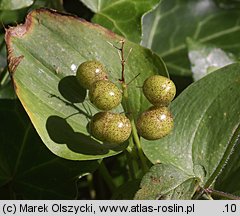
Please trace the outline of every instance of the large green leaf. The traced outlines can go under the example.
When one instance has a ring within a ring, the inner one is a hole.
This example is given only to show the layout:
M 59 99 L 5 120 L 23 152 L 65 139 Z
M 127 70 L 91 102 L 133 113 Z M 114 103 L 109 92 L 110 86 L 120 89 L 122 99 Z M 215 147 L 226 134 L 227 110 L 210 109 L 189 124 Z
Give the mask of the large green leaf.
M 52 154 L 41 141 L 35 130 L 34 130 L 20 104 L 20 103 L 13 100 L 0 100 L 0 117 L 1 121 L 0 128 L 0 199 L 7 199 L 72 199 L 77 195 L 76 182 L 81 175 L 94 171 L 98 166 L 98 161 L 91 161 L 81 162 L 62 159 Z
M 187 56 L 187 47 L 185 42 L 187 37 L 190 37 L 197 41 L 207 43 L 211 43 L 220 48 L 239 56 L 240 48 L 238 45 L 240 34 L 240 13 L 239 9 L 226 10 L 218 7 L 214 0 L 194 0 L 196 1 L 188 0 L 162 0 L 158 6 L 152 11 L 143 17 L 143 33 L 142 44 L 158 53 L 166 62 L 170 74 L 189 76 L 191 75 L 189 62 Z
M 178 169 L 176 166 L 160 164 L 155 164 L 150 170 L 143 178 L 140 187 L 142 188 L 135 194 L 135 199 L 148 199 L 146 200 L 153 199 L 174 199 L 172 200 L 181 199 L 191 199 L 196 190 L 198 186 L 198 180 L 195 176 L 189 175 L 182 170 Z
M 237 137 L 240 133 L 240 87 L 240 64 L 235 63 L 215 71 L 189 86 L 187 89 L 174 100 L 170 107 L 173 113 L 175 126 L 172 132 L 167 136 L 159 140 L 153 141 L 142 139 L 143 150 L 152 163 L 156 163 L 171 164 L 189 175 L 198 177 L 201 181 L 201 186 L 206 187 L 210 186 L 217 176 L 227 161 L 234 148 Z
M 32 5 L 34 1 L 32 0 L 1 0 L 0 3 L 0 10 L 15 10 L 30 6 L 31 5 Z
M 114 155 L 120 152 L 126 147 L 127 143 L 117 146 L 113 146 L 106 143 L 101 144 L 99 141 L 90 136 L 87 129 L 87 125 L 92 115 L 98 111 L 89 101 L 86 97 L 86 91 L 78 85 L 74 75 L 79 64 L 87 60 L 96 59 L 102 62 L 106 67 L 109 72 L 110 79 L 119 84 L 118 80 L 121 76 L 121 65 L 117 50 L 107 43 L 108 42 L 116 45 L 122 38 L 102 27 L 87 22 L 68 15 L 60 14 L 56 12 L 42 9 L 43 10 L 37 10 L 29 14 L 24 25 L 20 25 L 7 31 L 6 36 L 8 51 L 9 67 L 11 71 L 17 95 L 20 99 L 36 129 L 43 141 L 51 151 L 61 157 L 74 160 L 85 160 L 102 158 Z M 149 104 L 141 92 L 140 85 L 149 75 L 159 73 L 167 76 L 165 66 L 161 59 L 149 50 L 131 42 L 126 41 L 124 49 L 126 55 L 132 47 L 132 51 L 126 63 L 125 78 L 128 83 L 140 73 L 140 76 L 133 81 L 129 87 L 129 101 L 132 113 L 136 116 L 138 112 L 144 110 Z M 122 111 L 122 107 L 120 106 L 114 111 Z
M 96 13 L 92 20 L 92 21 L 97 23 L 121 35 L 134 42 L 140 43 L 141 39 L 141 19 L 144 14 L 148 11 L 153 9 L 160 0 L 150 0 L 146 1 L 142 0 L 111 0 L 113 1 L 107 0 L 80 0 L 94 12 Z

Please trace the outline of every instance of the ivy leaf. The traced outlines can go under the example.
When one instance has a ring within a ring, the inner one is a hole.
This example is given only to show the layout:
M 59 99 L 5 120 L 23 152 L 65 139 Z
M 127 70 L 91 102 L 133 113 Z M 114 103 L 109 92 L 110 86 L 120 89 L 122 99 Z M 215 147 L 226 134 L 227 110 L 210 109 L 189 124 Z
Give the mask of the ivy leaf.
M 96 13 L 93 18 L 92 21 L 101 25 L 115 32 L 116 33 L 121 35 L 134 42 L 139 43 L 141 40 L 141 19 L 144 14 L 148 11 L 153 9 L 160 0 L 150 0 L 146 1 L 140 0 L 115 0 L 111 1 L 107 0 L 81 0 L 85 5 L 89 7 L 92 11 Z
M 0 140 L 0 199 L 71 199 L 75 198 L 77 194 L 76 183 L 77 179 L 82 175 L 95 171 L 98 166 L 98 162 L 96 161 L 81 162 L 62 159 L 52 154 L 45 146 L 30 123 L 23 109 L 18 101 L 14 100 L 0 100 L 0 117 L 1 121 Z
M 240 79 L 240 64 L 235 63 L 215 71 L 196 82 L 191 85 L 178 96 L 173 102 L 170 107 L 174 117 L 174 121 L 175 125 L 173 131 L 167 136 L 161 139 L 154 141 L 142 140 L 143 151 L 152 163 L 161 163 L 171 165 L 176 167 L 189 175 L 198 177 L 201 181 L 200 183 L 202 187 L 209 187 L 214 181 L 224 166 L 233 150 L 237 140 L 237 137 L 240 133 L 240 93 L 239 89 Z
M 34 1 L 32 0 L 1 0 L 0 5 L 0 10 L 15 10 L 27 7 L 33 4 Z
M 106 143 L 102 143 L 90 136 L 87 126 L 92 116 L 98 111 L 90 102 L 86 94 L 86 90 L 82 89 L 78 84 L 75 77 L 77 67 L 83 62 L 87 60 L 94 59 L 98 60 L 104 64 L 109 72 L 109 78 L 119 86 L 118 78 L 121 78 L 121 65 L 118 53 L 109 43 L 119 46 L 119 41 L 124 39 L 102 27 L 87 22 L 68 15 L 60 14 L 51 10 L 40 9 L 32 12 L 27 17 L 25 24 L 7 30 L 6 39 L 8 50 L 9 67 L 12 75 L 17 95 L 21 101 L 36 129 L 46 146 L 53 152 L 59 156 L 67 159 L 76 160 L 91 160 L 103 158 L 118 154 L 126 147 L 127 143 L 115 146 Z M 147 108 L 149 104 L 141 92 L 141 88 L 137 88 L 148 76 L 159 73 L 168 77 L 165 66 L 161 59 L 149 50 L 126 40 L 124 48 L 126 56 L 131 48 L 132 50 L 125 68 L 125 78 L 127 83 L 133 81 L 129 87 L 129 105 L 135 117 L 141 111 Z M 122 112 L 122 108 L 120 105 L 115 111 Z M 140 77 L 136 77 L 140 72 Z
M 190 65 L 187 54 L 186 38 L 191 37 L 192 39 L 201 43 L 210 43 L 220 48 L 237 56 L 239 56 L 240 48 L 237 44 L 240 33 L 240 21 L 239 23 L 240 16 L 239 9 L 226 10 L 219 7 L 214 0 L 198 0 L 194 1 L 188 0 L 162 0 L 158 6 L 152 11 L 143 16 L 143 36 L 141 44 L 151 49 L 160 55 L 164 60 L 169 68 L 170 74 L 187 76 L 191 76 Z
M 135 195 L 135 199 L 145 199 L 149 200 L 158 199 L 191 199 L 196 190 L 198 183 L 198 179 L 193 176 L 189 175 L 183 171 L 172 165 L 156 164 L 150 170 L 143 178 L 141 182 L 140 189 Z

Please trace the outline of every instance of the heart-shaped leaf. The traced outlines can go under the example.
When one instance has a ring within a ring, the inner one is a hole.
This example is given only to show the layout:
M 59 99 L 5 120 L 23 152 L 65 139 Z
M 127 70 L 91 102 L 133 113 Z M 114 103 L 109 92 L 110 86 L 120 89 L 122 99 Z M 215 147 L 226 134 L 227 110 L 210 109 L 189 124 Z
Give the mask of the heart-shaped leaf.
M 153 141 L 142 139 L 143 150 L 148 158 L 154 163 L 171 164 L 191 176 L 195 176 L 201 179 L 201 186 L 205 187 L 209 187 L 219 174 L 233 150 L 237 137 L 240 133 L 240 87 L 240 64 L 233 64 L 213 72 L 191 85 L 181 94 L 173 102 L 170 107 L 174 117 L 174 121 L 175 125 L 173 131 L 167 136 L 159 140 Z
M 110 0 L 112 1 L 106 0 L 80 0 L 88 7 L 94 12 L 96 13 L 93 18 L 92 21 L 101 25 L 121 35 L 134 42 L 139 43 L 141 40 L 141 19 L 144 14 L 150 10 L 152 10 L 155 6 L 160 0 L 150 0 L 146 1 L 132 0 Z
M 100 142 L 89 135 L 87 127 L 92 115 L 99 111 L 89 102 L 89 100 L 86 96 L 86 91 L 79 86 L 75 78 L 76 70 L 81 63 L 87 60 L 96 59 L 103 63 L 109 72 L 110 79 L 119 85 L 118 79 L 121 78 L 121 65 L 117 50 L 108 43 L 118 46 L 122 37 L 118 36 L 106 29 L 69 15 L 61 14 L 54 11 L 41 9 L 33 12 L 27 16 L 25 24 L 7 30 L 6 39 L 8 51 L 9 67 L 12 74 L 16 92 L 27 112 L 36 129 L 46 146 L 53 152 L 59 156 L 67 159 L 78 160 L 87 160 L 98 159 L 111 156 L 119 153 L 126 147 L 127 143 L 121 145 L 115 146 Z M 136 116 L 141 111 L 147 108 L 149 104 L 141 92 L 140 84 L 150 75 L 158 73 L 167 76 L 165 65 L 160 58 L 149 50 L 126 40 L 124 48 L 126 56 L 131 48 L 132 50 L 127 60 L 125 71 L 125 78 L 128 83 L 136 78 L 129 86 L 129 104 L 132 114 Z M 120 105 L 115 111 L 122 112 L 122 108 Z M 140 76 L 136 77 L 140 72 Z
M 71 161 L 60 158 L 52 154 L 41 141 L 41 140 L 30 123 L 22 107 L 18 101 L 12 100 L 0 100 L 0 117 L 1 121 L 0 140 L 0 199 L 72 199 L 76 197 L 77 193 L 76 182 L 81 175 L 95 171 L 98 166 L 98 161 L 88 161 L 84 162 L 76 161 Z
M 240 48 L 237 44 L 239 43 L 240 29 L 240 25 L 239 21 L 240 17 L 239 9 L 235 9 L 227 10 L 220 8 L 214 0 L 194 0 L 196 1 L 188 0 L 162 0 L 155 9 L 143 17 L 143 33 L 142 44 L 156 52 L 165 60 L 171 74 L 189 76 L 191 75 L 190 66 L 187 54 L 186 38 L 190 37 L 199 42 L 206 43 L 210 43 L 216 46 L 234 54 L 234 55 L 239 56 Z

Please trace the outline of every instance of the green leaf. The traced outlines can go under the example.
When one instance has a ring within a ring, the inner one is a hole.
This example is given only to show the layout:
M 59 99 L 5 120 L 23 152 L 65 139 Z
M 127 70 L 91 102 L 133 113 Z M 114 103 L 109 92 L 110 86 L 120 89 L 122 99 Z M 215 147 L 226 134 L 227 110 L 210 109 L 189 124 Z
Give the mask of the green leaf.
M 153 9 L 160 0 L 150 0 L 146 1 L 140 0 L 115 0 L 111 1 L 107 0 L 80 0 L 94 12 L 96 13 L 92 20 L 92 21 L 101 25 L 121 35 L 134 42 L 139 43 L 141 40 L 141 19 L 144 14 L 148 11 Z
M 189 62 L 187 56 L 186 38 L 190 37 L 199 42 L 204 43 L 210 43 L 215 45 L 215 46 L 233 54 L 239 57 L 240 49 L 238 45 L 238 40 L 240 33 L 240 21 L 239 23 L 240 16 L 239 9 L 225 10 L 217 6 L 214 0 L 209 0 L 205 1 L 199 0 L 191 1 L 193 0 L 162 0 L 160 4 L 152 11 L 143 17 L 143 32 L 142 45 L 150 48 L 157 53 L 165 60 L 171 74 L 187 76 L 191 75 Z
M 32 0 L 1 0 L 0 3 L 0 10 L 15 10 L 27 7 L 33 4 L 34 1 Z
M 167 136 L 159 140 L 154 141 L 142 140 L 143 151 L 153 164 L 157 163 L 170 164 L 190 175 L 198 177 L 201 181 L 201 186 L 206 187 L 210 186 L 221 171 L 234 148 L 237 137 L 240 133 L 240 92 L 239 88 L 240 84 L 240 64 L 232 64 L 213 72 L 191 85 L 178 96 L 173 102 L 170 107 L 174 117 L 174 121 L 175 125 L 173 131 Z
M 0 199 L 15 199 L 13 198 L 22 199 L 72 199 L 77 195 L 76 182 L 80 176 L 93 171 L 98 167 L 98 161 L 79 162 L 62 159 L 52 154 L 41 141 L 36 132 L 31 125 L 25 113 L 19 103 L 14 100 L 0 100 L 0 117 L 1 121 L 0 140 Z
M 210 44 L 205 44 L 199 43 L 188 38 L 187 40 L 188 48 L 188 56 L 191 63 L 191 70 L 193 74 L 193 79 L 196 81 L 200 79 L 204 76 L 220 68 L 233 63 L 236 62 L 236 58 L 230 53 L 228 53 L 221 49 Z
M 76 69 L 82 62 L 92 59 L 96 59 L 103 63 L 109 72 L 110 79 L 119 85 L 118 79 L 121 78 L 121 65 L 117 50 L 110 45 L 109 42 L 117 46 L 122 37 L 118 36 L 106 29 L 68 15 L 60 14 L 54 11 L 41 9 L 33 12 L 28 15 L 25 24 L 9 29 L 6 34 L 6 38 L 8 50 L 9 67 L 12 74 L 16 92 L 27 112 L 36 129 L 46 146 L 53 152 L 59 156 L 67 159 L 78 160 L 90 160 L 103 158 L 118 154 L 126 147 L 127 142 L 115 147 L 106 143 L 102 143 L 90 136 L 87 126 L 92 115 L 99 111 L 86 98 L 86 91 L 79 86 L 75 78 Z M 124 49 L 126 56 L 131 48 L 132 50 L 125 68 L 125 76 L 126 82 L 131 82 L 140 72 L 140 76 L 135 79 L 129 86 L 129 100 L 132 113 L 136 116 L 138 112 L 147 108 L 149 104 L 141 92 L 139 87 L 148 76 L 158 73 L 167 76 L 165 65 L 160 58 L 149 50 L 126 40 Z M 120 105 L 115 111 L 122 112 L 122 108 Z
M 148 199 L 146 200 L 153 199 L 191 199 L 196 190 L 198 184 L 198 180 L 193 176 L 189 175 L 183 171 L 172 165 L 156 164 L 150 170 L 143 178 L 140 187 L 141 189 L 135 194 L 135 199 Z

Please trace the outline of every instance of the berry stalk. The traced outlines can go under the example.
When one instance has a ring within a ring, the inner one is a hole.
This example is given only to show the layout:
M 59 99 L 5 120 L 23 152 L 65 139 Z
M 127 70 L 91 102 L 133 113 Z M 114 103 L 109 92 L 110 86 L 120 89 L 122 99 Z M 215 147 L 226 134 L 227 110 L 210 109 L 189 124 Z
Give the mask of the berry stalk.
M 122 86 L 122 95 L 123 93 L 122 104 L 124 109 L 129 115 L 131 123 L 132 129 L 132 135 L 133 142 L 135 145 L 141 162 L 141 166 L 144 173 L 146 173 L 147 172 L 149 168 L 148 169 L 147 161 L 142 149 L 141 144 L 137 131 L 134 119 L 133 120 L 131 109 L 128 100 L 128 86 L 125 80 L 124 73 L 125 75 L 125 64 L 126 62 L 124 58 L 124 45 L 125 41 L 121 39 L 120 44 L 121 42 L 121 47 L 119 48 L 117 48 L 120 53 L 121 63 L 122 68 L 121 73 L 122 77 L 118 80 L 121 82 Z

